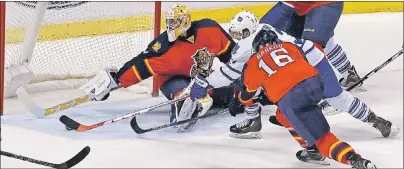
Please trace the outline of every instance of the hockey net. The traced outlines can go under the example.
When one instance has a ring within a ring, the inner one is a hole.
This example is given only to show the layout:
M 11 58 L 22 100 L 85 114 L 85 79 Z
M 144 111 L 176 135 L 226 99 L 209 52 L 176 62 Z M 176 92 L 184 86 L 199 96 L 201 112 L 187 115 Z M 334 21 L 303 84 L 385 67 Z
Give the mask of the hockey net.
M 119 67 L 145 49 L 150 41 L 160 33 L 161 2 L 68 2 L 64 1 L 44 2 L 13 2 L 1 2 L 0 20 L 1 26 L 0 33 L 1 49 L 0 53 L 1 87 L 0 95 L 1 113 L 3 108 L 3 98 L 15 97 L 17 88 L 23 87 L 29 92 L 38 92 L 72 88 L 78 88 L 96 74 L 102 67 L 115 66 Z M 141 90 L 155 95 L 158 91 L 158 87 L 152 85 L 152 79 L 144 83 Z

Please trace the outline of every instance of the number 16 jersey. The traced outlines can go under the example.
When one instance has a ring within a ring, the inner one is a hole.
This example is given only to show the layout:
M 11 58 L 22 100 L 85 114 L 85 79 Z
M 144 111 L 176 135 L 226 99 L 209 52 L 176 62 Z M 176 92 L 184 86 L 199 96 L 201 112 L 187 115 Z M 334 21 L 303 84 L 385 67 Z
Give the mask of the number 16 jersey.
M 285 42 L 279 44 L 267 46 L 262 48 L 250 58 L 244 71 L 244 84 L 246 87 L 248 92 L 252 92 L 257 90 L 261 87 L 263 88 L 268 98 L 275 103 L 281 99 L 289 90 L 302 81 L 318 74 L 317 70 L 309 64 L 301 50 L 294 44 Z

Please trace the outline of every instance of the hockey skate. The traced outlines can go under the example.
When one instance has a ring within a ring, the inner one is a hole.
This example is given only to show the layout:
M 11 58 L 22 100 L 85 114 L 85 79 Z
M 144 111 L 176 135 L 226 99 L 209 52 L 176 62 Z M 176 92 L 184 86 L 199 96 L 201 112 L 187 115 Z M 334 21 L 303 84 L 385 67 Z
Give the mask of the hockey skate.
M 312 146 L 312 147 L 306 149 L 300 150 L 296 153 L 296 158 L 301 161 L 309 163 L 318 164 L 326 165 L 330 165 L 329 163 L 325 161 L 326 158 L 322 155 L 316 146 Z
M 339 81 L 341 85 L 344 89 L 345 90 L 361 80 L 361 78 L 358 74 L 354 66 L 352 66 L 347 72 L 344 76 L 344 77 L 339 80 Z M 363 84 L 363 82 L 362 82 L 352 90 L 361 91 L 368 91 L 362 86 Z
M 347 155 L 347 159 L 350 164 L 351 164 L 352 168 L 360 169 L 364 169 L 375 168 L 377 167 L 368 160 L 361 157 L 360 155 L 353 152 L 349 152 Z
M 369 119 L 370 124 L 371 123 L 373 127 L 380 131 L 383 137 L 394 137 L 398 135 L 400 130 L 398 127 L 392 126 L 392 123 L 389 121 L 375 115 L 375 113 L 371 112 Z
M 238 138 L 243 139 L 259 139 L 262 137 L 260 131 L 262 127 L 261 118 L 261 107 L 258 109 L 259 113 L 258 117 L 253 118 L 251 119 L 247 119 L 241 122 L 234 125 L 230 126 L 230 137 Z
M 332 107 L 331 106 L 327 101 L 323 100 L 319 103 L 319 105 L 322 109 L 323 114 L 326 116 L 330 116 L 341 113 L 342 111 L 339 110 Z
M 283 127 L 283 126 L 277 119 L 275 115 L 273 115 L 269 117 L 269 122 L 275 125 Z

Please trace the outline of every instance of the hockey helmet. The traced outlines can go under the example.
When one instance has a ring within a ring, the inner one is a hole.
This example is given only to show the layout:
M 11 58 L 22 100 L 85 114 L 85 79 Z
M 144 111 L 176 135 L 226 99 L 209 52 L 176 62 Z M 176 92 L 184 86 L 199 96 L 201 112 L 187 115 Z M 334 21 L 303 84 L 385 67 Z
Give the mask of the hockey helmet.
M 274 44 L 278 44 L 282 42 L 278 39 L 278 38 L 277 34 L 267 26 L 264 26 L 257 34 L 253 41 L 252 45 L 253 53 L 255 53 L 259 51 L 259 49 L 265 46 L 273 45 Z
M 252 12 L 245 10 L 244 10 L 235 15 L 232 19 L 229 26 L 229 33 L 233 39 L 241 40 L 249 36 L 257 30 L 259 24 L 257 20 L 257 18 Z

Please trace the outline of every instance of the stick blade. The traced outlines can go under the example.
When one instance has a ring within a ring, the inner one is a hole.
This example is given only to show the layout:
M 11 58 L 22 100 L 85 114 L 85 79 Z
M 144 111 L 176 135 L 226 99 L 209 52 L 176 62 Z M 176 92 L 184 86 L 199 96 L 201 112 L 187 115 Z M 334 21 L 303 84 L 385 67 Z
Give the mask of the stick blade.
M 130 122 L 131 128 L 138 134 L 142 134 L 146 132 L 145 130 L 141 129 L 138 125 L 136 118 L 136 115 L 135 118 L 134 116 Z
M 29 111 L 37 117 L 40 118 L 44 118 L 45 116 L 45 110 L 37 105 L 32 99 L 27 92 L 23 87 L 21 87 L 17 89 L 16 94 L 19 100 L 27 107 Z
M 65 115 L 62 115 L 59 119 L 60 122 L 64 124 L 67 128 L 73 129 L 77 131 L 81 124 L 72 119 Z
M 82 161 L 84 159 L 85 159 L 90 152 L 90 148 L 91 147 L 87 146 L 84 148 L 77 154 L 73 157 L 67 161 L 63 163 L 57 165 L 55 168 L 61 168 L 65 169 L 70 168 L 76 165 Z

